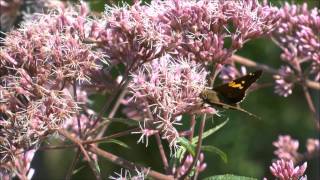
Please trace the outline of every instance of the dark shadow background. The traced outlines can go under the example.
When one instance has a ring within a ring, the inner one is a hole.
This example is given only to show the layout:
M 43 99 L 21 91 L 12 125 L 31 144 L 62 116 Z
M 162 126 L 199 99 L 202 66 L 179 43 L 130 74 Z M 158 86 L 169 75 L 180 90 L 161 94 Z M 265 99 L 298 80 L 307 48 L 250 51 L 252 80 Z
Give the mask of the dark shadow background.
M 279 135 L 289 134 L 295 139 L 299 140 L 300 144 L 299 151 L 304 152 L 307 138 L 319 138 L 319 134 L 314 129 L 312 122 L 312 117 L 300 86 L 296 86 L 293 91 L 293 94 L 287 98 L 280 97 L 274 93 L 273 86 L 258 90 L 248 95 L 246 99 L 242 104 L 243 108 L 261 117 L 261 120 L 255 120 L 240 112 L 228 111 L 224 111 L 221 118 L 214 117 L 213 121 L 206 122 L 206 130 L 225 120 L 228 116 L 230 120 L 225 127 L 210 137 L 204 140 L 204 145 L 213 145 L 223 150 L 228 156 L 228 163 L 224 163 L 216 154 L 205 153 L 205 158 L 208 165 L 205 171 L 201 174 L 200 179 L 208 176 L 228 173 L 238 175 L 256 177 L 260 179 L 264 177 L 271 177 L 269 166 L 274 157 L 273 152 L 275 149 L 271 143 L 277 139 Z M 150 167 L 155 170 L 163 172 L 161 160 L 154 138 L 150 138 L 149 146 L 145 149 L 145 144 L 137 144 L 140 135 L 132 135 L 118 139 L 128 144 L 132 148 L 128 149 L 112 144 L 106 144 L 99 146 L 108 151 L 131 161 Z M 38 151 L 32 163 L 32 167 L 36 169 L 36 171 L 33 179 L 40 179 L 55 180 L 64 179 L 66 173 L 75 154 L 73 150 L 50 150 L 48 151 Z M 248 42 L 243 49 L 236 54 L 240 55 L 271 66 L 278 69 L 282 63 L 279 57 L 281 52 L 273 43 L 266 39 L 260 39 Z M 120 172 L 121 167 L 114 165 L 101 157 L 99 164 L 104 180 L 115 172 Z M 95 179 L 86 162 L 80 162 L 75 169 L 81 169 L 71 179 Z M 307 175 L 309 179 L 319 179 L 319 161 L 315 160 L 308 161 Z M 103 11 L 105 0 L 94 0 L 89 2 L 93 10 L 98 11 Z M 109 128 L 108 134 L 128 129 L 124 124 L 114 123 Z M 99 109 L 105 98 L 98 95 L 89 98 L 94 102 L 93 108 Z M 273 82 L 270 74 L 264 73 L 259 82 Z M 319 92 L 313 91 L 312 94 L 319 110 Z M 309 7 L 314 7 L 319 3 L 315 0 L 313 1 L 308 1 Z M 277 5 L 285 3 L 283 1 L 274 1 L 271 3 Z M 302 1 L 292 1 L 301 3 Z M 124 116 L 120 114 L 116 116 Z

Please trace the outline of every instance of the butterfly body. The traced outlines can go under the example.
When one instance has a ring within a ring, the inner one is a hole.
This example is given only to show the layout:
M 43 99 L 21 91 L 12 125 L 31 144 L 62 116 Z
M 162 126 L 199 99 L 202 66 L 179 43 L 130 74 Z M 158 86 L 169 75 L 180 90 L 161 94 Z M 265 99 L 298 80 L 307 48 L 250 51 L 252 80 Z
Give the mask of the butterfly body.
M 238 110 L 248 114 L 252 116 L 256 116 L 251 113 L 248 112 L 241 108 L 239 104 L 245 97 L 247 89 L 261 76 L 262 72 L 263 71 L 260 70 L 253 72 L 234 80 L 224 84 L 214 87 L 211 89 L 206 89 L 201 92 L 200 96 L 205 103 L 216 106 L 226 109 L 229 109 Z

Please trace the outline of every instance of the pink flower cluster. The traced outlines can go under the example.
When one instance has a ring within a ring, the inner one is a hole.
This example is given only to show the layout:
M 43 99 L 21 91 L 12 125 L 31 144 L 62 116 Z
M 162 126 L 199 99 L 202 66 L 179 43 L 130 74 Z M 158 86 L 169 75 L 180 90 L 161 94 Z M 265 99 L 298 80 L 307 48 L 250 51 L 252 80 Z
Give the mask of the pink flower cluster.
M 131 108 L 126 108 L 125 112 L 130 117 L 144 119 L 141 134 L 147 137 L 155 131 L 160 131 L 163 138 L 169 141 L 172 146 L 179 135 L 173 124 L 179 124 L 178 117 L 194 108 L 198 111 L 200 102 L 197 98 L 200 92 L 205 88 L 207 72 L 194 70 L 201 66 L 194 62 L 206 64 L 212 62 L 224 63 L 234 52 L 242 47 L 244 43 L 251 39 L 260 37 L 269 34 L 273 29 L 277 20 L 277 9 L 270 6 L 260 4 L 255 0 L 223 1 L 216 0 L 210 1 L 180 1 L 174 0 L 162 1 L 156 0 L 147 5 L 142 6 L 138 2 L 132 6 L 118 7 L 106 7 L 105 26 L 100 32 L 97 38 L 99 44 L 114 65 L 122 63 L 126 66 L 126 70 L 132 72 L 133 80 L 130 86 L 136 101 Z M 224 43 L 229 40 L 232 43 L 228 46 Z M 126 105 L 133 104 L 126 101 Z M 143 68 L 138 68 L 143 64 Z
M 191 113 L 197 109 L 201 108 L 201 100 L 198 98 L 201 91 L 205 88 L 207 72 L 198 64 L 195 62 L 183 59 L 174 59 L 169 55 L 165 55 L 160 58 L 155 60 L 148 64 L 144 64 L 136 73 L 132 73 L 132 77 L 133 79 L 130 86 L 134 99 L 139 100 L 149 112 L 150 113 L 148 118 L 143 120 L 148 127 L 144 127 L 158 130 L 162 132 L 163 138 L 167 139 L 170 143 L 176 142 L 175 141 L 178 136 L 178 132 L 173 125 L 179 123 L 179 116 L 185 113 Z
M 278 46 L 282 49 L 283 52 L 280 57 L 291 66 L 282 66 L 277 77 L 276 75 L 276 83 L 275 92 L 280 95 L 286 97 L 292 93 L 292 88 L 295 83 L 306 77 L 318 82 L 320 78 L 320 12 L 318 8 L 315 8 L 308 10 L 307 3 L 300 5 L 285 3 L 284 6 L 279 9 L 279 22 L 272 34 L 273 38 Z M 297 72 L 298 81 L 292 81 L 294 80 L 287 77 L 294 72 L 290 69 L 292 68 Z
M 285 136 L 280 135 L 277 141 L 273 142 L 273 145 L 278 149 L 273 153 L 280 159 L 282 159 L 287 161 L 292 160 L 292 161 L 296 161 L 296 159 L 299 154 L 297 151 L 298 151 L 299 145 L 299 141 L 297 140 L 292 139 L 289 135 L 283 135 Z
M 289 161 L 290 160 L 294 162 L 295 163 L 301 158 L 302 154 L 298 152 L 299 145 L 299 141 L 291 138 L 291 136 L 287 135 L 280 135 L 277 141 L 273 142 L 273 145 L 278 149 L 273 153 L 280 159 L 287 160 Z M 306 156 L 319 153 L 320 148 L 319 141 L 318 139 L 314 139 L 310 138 L 307 140 L 306 147 L 307 151 L 305 155 Z
M 307 179 L 305 178 L 300 179 L 300 177 L 302 177 L 307 167 L 307 163 L 306 162 L 301 166 L 294 167 L 294 165 L 292 161 L 278 160 L 271 165 L 273 166 L 270 166 L 270 170 L 273 175 L 281 180 L 298 180 Z
M 192 164 L 194 159 L 192 156 L 193 155 L 187 155 L 187 156 L 184 161 L 181 165 L 181 166 L 177 168 L 176 172 L 173 173 L 175 173 L 177 178 L 181 178 L 188 170 Z M 195 170 L 198 174 L 199 173 L 205 170 L 207 166 L 207 165 L 204 161 L 204 155 L 205 154 L 201 153 L 199 159 L 196 164 L 195 166 Z
M 233 80 L 237 78 L 240 74 L 238 70 L 233 66 L 229 65 L 226 65 L 222 67 L 220 71 L 219 78 L 223 80 L 224 82 L 228 82 Z
M 251 39 L 263 36 L 271 32 L 276 22 L 277 12 L 275 8 L 268 6 L 260 5 L 257 0 L 250 0 L 228 1 L 226 0 L 198 1 L 185 0 L 187 1 L 169 0 L 165 1 L 155 0 L 148 5 L 142 6 L 138 3 L 130 7 L 126 6 L 121 8 L 115 7 L 106 7 L 106 22 L 105 30 L 100 33 L 101 46 L 114 64 L 121 62 L 127 65 L 127 68 L 131 70 L 145 62 L 150 61 L 161 56 L 165 53 L 169 53 L 175 57 L 181 57 L 200 62 L 207 62 L 209 61 L 222 62 L 233 53 L 242 47 L 245 42 Z M 224 42 L 229 40 L 232 42 L 228 47 Z
M 280 44 L 284 51 L 281 57 L 285 60 L 292 61 L 296 58 L 301 60 L 310 59 L 314 61 L 318 64 L 320 63 L 320 39 L 319 35 L 320 31 L 320 21 L 319 8 L 314 8 L 308 11 L 307 3 L 300 5 L 285 3 L 283 7 L 279 9 L 280 21 L 276 29 L 273 33 L 273 35 Z
M 14 160 L 10 162 L 8 162 L 3 165 L 8 171 L 3 171 L 5 170 L 0 169 L 0 179 L 3 180 L 9 180 L 16 176 L 20 179 L 31 179 L 35 171 L 35 170 L 31 168 L 31 163 L 36 151 L 37 150 L 31 150 L 27 151 L 17 155 L 16 156 Z M 14 170 L 14 174 L 13 175 L 11 171 Z
M 94 118 L 97 114 L 92 110 L 88 108 L 88 103 L 89 103 L 88 99 L 87 92 L 79 88 L 79 89 L 76 90 L 77 96 L 77 102 L 78 106 L 82 111 L 69 118 L 65 121 L 64 120 L 63 128 L 67 130 L 71 135 L 75 137 L 79 136 L 79 132 L 81 132 L 81 134 L 85 134 L 93 128 L 94 124 Z
M 319 155 L 320 151 L 320 143 L 318 139 L 314 139 L 310 138 L 311 139 L 308 139 L 306 144 L 307 152 L 310 154 L 314 154 L 318 153 Z
M 287 97 L 292 94 L 292 90 L 294 86 L 293 78 L 294 72 L 290 67 L 291 66 L 283 66 L 278 70 L 278 74 L 276 75 L 274 75 L 275 82 L 276 84 L 275 89 L 275 93 L 279 94 L 280 96 Z
M 23 24 L 20 29 L 8 33 L 0 50 L 0 138 L 1 142 L 0 149 L 0 160 L 1 164 L 14 160 L 17 155 L 22 152 L 31 148 L 35 148 L 40 142 L 62 125 L 64 121 L 71 118 L 77 111 L 78 107 L 77 103 L 72 97 L 70 90 L 73 86 L 83 82 L 89 82 L 91 73 L 101 69 L 103 55 L 92 50 L 92 46 L 84 43 L 85 38 L 91 37 L 94 33 L 94 29 L 92 24 L 88 19 L 87 15 L 88 11 L 87 7 L 83 4 L 77 10 L 72 8 L 56 10 L 49 14 L 39 14 Z M 4 171 L 1 165 L 0 170 Z
M 128 179 L 133 180 L 143 180 L 148 178 L 146 178 L 148 173 L 149 172 L 145 173 L 136 168 L 134 172 L 130 172 L 129 170 L 125 169 L 121 169 L 120 172 L 114 172 L 115 175 L 113 176 L 109 176 L 109 179 L 114 180 L 124 180 Z
M 222 81 L 226 83 L 231 81 L 235 79 L 245 75 L 247 74 L 247 70 L 245 66 L 241 66 L 240 70 L 238 70 L 234 65 L 228 64 L 230 65 L 225 65 L 220 68 L 217 68 L 218 71 L 220 71 L 219 76 L 219 77 Z
M 56 0 L 31 0 L 27 1 L 21 0 L 0 0 L 0 31 L 6 32 L 10 30 L 13 26 L 19 24 L 18 19 L 24 19 L 24 20 L 28 18 L 27 16 L 31 15 L 31 13 L 40 13 L 47 12 L 51 9 L 64 6 L 63 2 Z M 22 18 L 17 18 L 20 17 Z
M 280 135 L 277 141 L 273 142 L 273 145 L 278 149 L 274 153 L 279 159 L 273 163 L 270 167 L 271 173 L 276 177 L 282 180 L 298 180 L 304 173 L 307 167 L 307 163 L 306 162 L 301 166 L 294 167 L 294 165 L 300 162 L 305 158 L 312 158 L 312 156 L 318 156 L 320 151 L 319 140 L 317 139 L 308 139 L 306 145 L 307 151 L 303 154 L 298 152 L 299 145 L 299 141 L 291 138 L 291 136 L 287 135 Z M 307 179 L 302 177 L 301 179 Z

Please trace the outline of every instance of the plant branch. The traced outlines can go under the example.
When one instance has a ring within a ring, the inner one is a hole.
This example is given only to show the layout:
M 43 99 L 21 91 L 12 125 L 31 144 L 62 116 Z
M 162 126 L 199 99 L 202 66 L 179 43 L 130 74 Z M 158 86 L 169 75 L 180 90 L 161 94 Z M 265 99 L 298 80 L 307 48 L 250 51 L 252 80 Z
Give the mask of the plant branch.
M 294 163 L 298 164 L 304 161 L 310 160 L 313 159 L 319 159 L 320 155 L 320 148 L 316 149 L 312 152 L 311 153 L 307 151 L 307 152 L 300 154 L 301 155 L 296 158 L 296 162 Z
M 237 55 L 233 55 L 231 58 L 231 59 L 240 64 L 244 65 L 248 67 L 254 67 L 258 69 L 262 69 L 262 70 L 271 74 L 277 74 L 278 72 L 277 70 L 264 64 L 261 64 L 253 61 L 247 58 L 242 57 Z M 308 80 L 306 80 L 305 83 L 308 87 L 313 89 L 320 90 L 320 83 L 314 81 Z
M 188 136 L 189 138 L 189 140 L 192 144 L 192 139 L 194 135 L 194 130 L 196 122 L 196 118 L 195 120 L 196 117 L 193 113 L 191 116 L 190 122 L 190 126 L 189 130 L 184 131 L 179 133 L 179 136 Z M 188 155 L 189 154 L 185 153 L 183 158 L 181 162 L 185 162 L 186 159 Z M 175 175 L 177 175 L 177 171 L 178 172 L 177 170 Z
M 194 114 L 192 115 L 191 116 L 190 127 L 189 132 L 190 130 L 189 139 L 191 142 L 194 135 L 194 130 L 196 122 L 196 115 Z
M 72 172 L 79 158 L 80 152 L 81 151 L 84 156 L 84 159 L 88 162 L 90 167 L 94 174 L 96 178 L 96 179 L 100 180 L 101 179 L 101 175 L 96 171 L 96 167 L 93 165 L 92 161 L 89 156 L 87 152 L 83 146 L 81 140 L 77 138 L 72 136 L 67 132 L 63 129 L 57 129 L 58 132 L 65 137 L 77 145 L 78 145 L 78 150 L 75 157 L 73 163 L 72 161 L 72 165 L 69 170 L 67 176 L 67 178 L 70 178 L 72 174 Z
M 161 140 L 159 133 L 156 133 L 155 135 L 156 139 L 160 154 L 164 167 L 164 169 L 167 175 L 168 173 L 169 175 L 169 164 L 164 150 Z
M 132 129 L 120 132 L 107 136 L 103 137 L 99 139 L 88 140 L 82 141 L 82 144 L 86 145 L 89 144 L 102 142 L 110 139 L 119 137 L 127 135 L 131 133 L 132 132 L 140 130 L 138 129 L 140 128 L 136 128 Z M 75 144 L 65 144 L 65 145 L 47 146 L 40 147 L 38 150 L 57 150 L 61 149 L 74 148 L 78 146 Z
M 120 106 L 121 102 L 125 95 L 126 95 L 127 91 L 128 82 L 127 82 L 123 85 L 123 89 L 121 93 L 118 97 L 115 104 L 112 109 L 108 116 L 108 118 L 113 118 L 116 113 L 116 112 Z M 109 123 L 107 123 L 101 130 L 99 134 L 97 135 L 97 139 L 98 138 L 102 137 L 105 131 L 107 130 Z
M 90 140 L 88 140 L 82 141 L 82 144 L 89 144 L 102 142 L 110 139 L 119 137 L 127 135 L 131 133 L 132 132 L 139 130 L 139 128 L 135 128 L 133 129 L 132 129 L 124 131 L 117 133 L 111 135 L 96 139 Z
M 169 166 L 167 158 L 162 145 L 161 139 L 159 133 L 159 132 L 155 134 L 157 143 L 159 150 L 160 154 L 166 173 L 169 173 Z M 147 113 L 149 117 L 153 122 L 154 120 L 154 119 L 151 111 L 149 106 L 148 105 L 147 112 Z
M 74 156 L 71 164 L 69 168 L 65 178 L 66 180 L 70 180 L 73 173 L 73 169 L 74 169 L 76 165 L 78 160 L 79 160 L 80 156 L 80 153 L 81 151 L 78 147 L 75 155 L 76 156 Z
M 316 110 L 315 106 L 313 102 L 310 94 L 306 86 L 302 86 L 305 97 L 310 110 L 312 113 L 314 117 L 313 120 L 314 118 L 314 122 L 316 129 L 317 127 L 318 132 L 320 130 L 319 117 Z
M 64 145 L 59 145 L 47 146 L 43 146 L 38 149 L 38 151 L 53 150 L 57 150 L 70 148 L 74 148 L 78 145 L 72 144 L 68 144 Z
M 216 78 L 219 73 L 221 69 L 222 68 L 218 68 L 220 64 L 215 64 L 217 65 L 214 65 L 212 70 L 209 76 L 209 83 L 210 87 L 212 87 Z
M 57 129 L 57 130 L 59 133 L 60 134 L 68 139 L 74 143 L 79 147 L 85 158 L 85 160 L 89 161 L 90 159 L 88 154 L 83 146 L 81 142 L 82 141 L 77 138 L 72 136 L 67 132 L 63 129 Z
M 134 163 L 126 160 L 111 153 L 105 151 L 95 146 L 91 145 L 89 149 L 88 150 L 93 153 L 103 157 L 110 161 L 111 162 L 123 167 L 131 170 L 134 171 L 138 168 L 148 176 L 156 179 L 167 180 L 173 180 L 173 177 L 171 176 L 165 175 L 156 171 L 150 169 Z
M 314 116 L 313 121 L 315 126 L 318 131 L 320 130 L 319 119 L 318 115 L 317 117 L 317 112 L 316 110 L 310 94 L 306 85 L 305 78 L 302 78 L 302 87 L 307 103 L 312 114 Z M 296 69 L 297 69 L 300 76 L 303 77 L 302 70 L 302 69 L 299 63 L 298 64 L 298 60 L 292 62 L 296 62 L 297 66 L 296 64 Z
M 180 178 L 178 179 L 184 180 L 187 176 L 192 170 L 192 169 L 196 164 L 200 156 L 201 149 L 202 143 L 202 136 L 204 131 L 206 119 L 206 114 L 204 114 L 201 120 L 199 129 L 198 142 L 196 150 L 196 154 L 194 158 L 192 163 L 184 175 Z
M 231 59 L 240 64 L 244 65 L 248 67 L 254 67 L 258 69 L 261 69 L 266 72 L 273 74 L 277 74 L 278 72 L 277 70 L 271 67 L 264 64 L 261 64 L 244 57 L 237 55 L 232 55 Z
M 77 88 L 76 81 L 75 79 L 73 85 L 73 90 L 74 98 L 75 102 L 78 102 L 77 92 Z M 79 137 L 82 138 L 82 133 L 80 119 L 78 113 L 77 115 L 76 119 L 77 117 L 77 121 L 78 129 Z
M 109 107 L 116 96 L 117 93 L 120 88 L 121 90 L 121 88 L 124 84 L 122 84 L 126 81 L 125 79 L 127 78 L 123 78 L 122 80 L 111 92 L 110 98 L 108 98 L 108 99 L 100 111 L 97 118 L 95 120 L 92 126 L 92 127 L 96 127 L 94 126 L 101 120 L 104 113 Z M 126 87 L 128 82 L 126 84 L 125 82 Z

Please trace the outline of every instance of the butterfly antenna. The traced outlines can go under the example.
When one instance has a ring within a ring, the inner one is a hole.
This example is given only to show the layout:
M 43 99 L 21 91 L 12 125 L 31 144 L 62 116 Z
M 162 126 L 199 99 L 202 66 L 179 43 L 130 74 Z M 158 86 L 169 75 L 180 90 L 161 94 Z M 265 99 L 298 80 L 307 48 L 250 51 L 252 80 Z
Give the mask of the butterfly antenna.
M 239 110 L 244 113 L 248 114 L 248 115 L 253 117 L 257 119 L 261 119 L 261 118 L 252 113 L 249 112 L 239 107 L 238 106 L 238 110 Z

